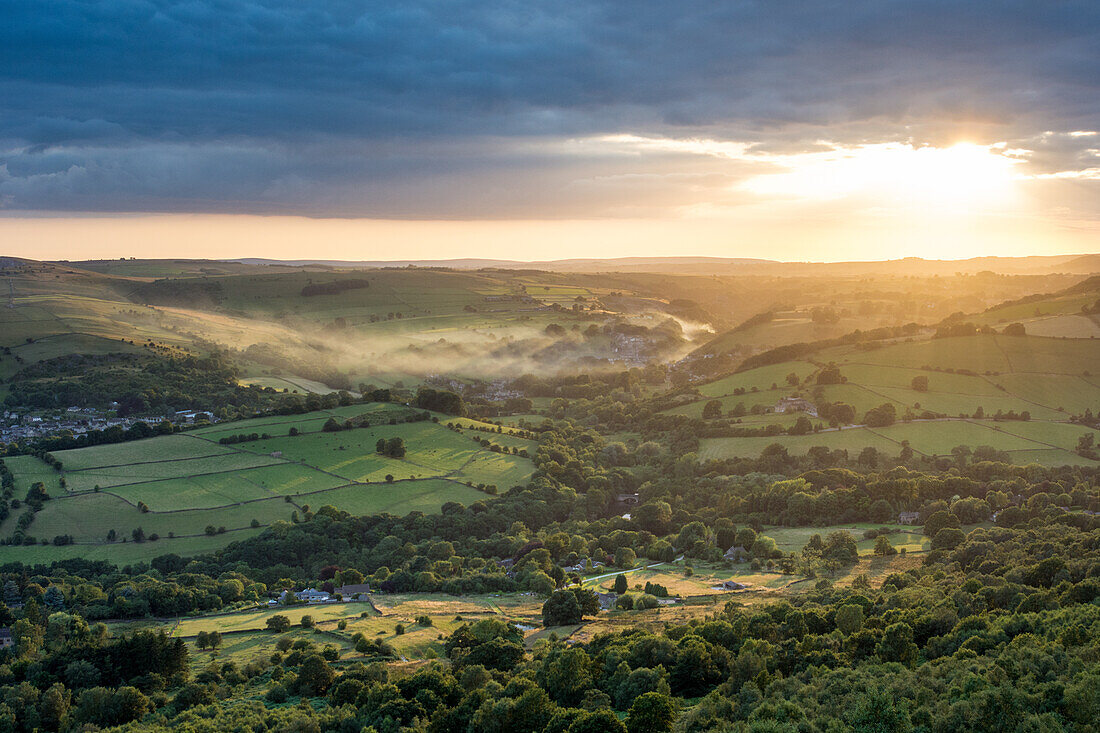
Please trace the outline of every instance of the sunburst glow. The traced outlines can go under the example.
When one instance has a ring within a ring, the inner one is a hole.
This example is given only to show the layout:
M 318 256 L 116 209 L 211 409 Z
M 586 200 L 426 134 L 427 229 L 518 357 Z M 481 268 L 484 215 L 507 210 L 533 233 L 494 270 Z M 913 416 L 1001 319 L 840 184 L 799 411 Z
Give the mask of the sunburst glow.
M 785 169 L 775 173 L 758 175 L 743 182 L 740 188 L 761 195 L 819 199 L 832 199 L 853 196 L 864 197 L 877 202 L 903 206 L 911 204 L 959 208 L 989 207 L 1011 202 L 1015 176 L 1014 168 L 1021 160 L 1001 147 L 960 143 L 947 148 L 917 147 L 899 143 L 886 143 L 795 155 L 759 157 Z

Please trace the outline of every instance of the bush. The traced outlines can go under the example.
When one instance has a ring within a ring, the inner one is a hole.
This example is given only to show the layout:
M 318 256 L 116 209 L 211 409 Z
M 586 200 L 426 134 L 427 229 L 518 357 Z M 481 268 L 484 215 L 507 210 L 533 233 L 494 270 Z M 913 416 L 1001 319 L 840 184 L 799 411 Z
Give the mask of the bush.
M 281 704 L 286 702 L 289 696 L 289 695 L 285 687 L 281 684 L 275 682 L 269 689 L 265 696 L 267 701 L 276 704 Z
M 265 623 L 267 629 L 276 632 L 284 632 L 290 628 L 291 624 L 290 620 L 285 615 L 277 614 L 269 618 Z

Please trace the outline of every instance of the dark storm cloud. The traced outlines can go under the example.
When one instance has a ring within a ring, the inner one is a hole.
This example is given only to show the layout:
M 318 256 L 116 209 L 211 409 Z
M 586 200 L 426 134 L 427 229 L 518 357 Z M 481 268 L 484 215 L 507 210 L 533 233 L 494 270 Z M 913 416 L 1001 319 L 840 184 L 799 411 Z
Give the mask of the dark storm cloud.
M 0 206 L 45 209 L 290 212 L 404 217 L 574 215 L 615 207 L 643 179 L 646 199 L 683 189 L 685 175 L 706 190 L 725 174 L 707 162 L 673 173 L 666 159 L 630 160 L 570 148 L 563 140 L 620 133 L 680 137 L 693 135 L 756 142 L 761 150 L 803 151 L 822 139 L 851 143 L 901 139 L 937 143 L 965 133 L 986 140 L 1035 141 L 1042 132 L 1093 129 L 1100 124 L 1100 3 L 849 0 L 845 2 L 469 2 L 458 0 L 279 2 L 116 0 L 0 0 Z M 1097 140 L 1081 136 L 1047 144 L 1037 173 L 1073 166 Z

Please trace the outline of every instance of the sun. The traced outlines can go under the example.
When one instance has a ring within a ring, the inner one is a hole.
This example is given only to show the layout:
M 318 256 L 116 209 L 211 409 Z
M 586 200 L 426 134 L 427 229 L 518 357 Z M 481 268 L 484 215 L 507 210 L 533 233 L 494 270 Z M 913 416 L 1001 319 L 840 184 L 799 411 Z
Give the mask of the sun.
M 845 147 L 837 146 L 822 152 L 767 157 L 765 161 L 779 168 L 777 172 L 754 176 L 742 184 L 743 189 L 759 195 L 827 200 L 854 197 L 865 199 L 871 203 L 894 207 L 935 206 L 940 210 L 980 210 L 1011 203 L 1016 176 L 1015 166 L 1021 161 L 1005 151 L 1003 146 L 961 142 L 948 147 L 917 146 L 901 143 L 887 143 Z

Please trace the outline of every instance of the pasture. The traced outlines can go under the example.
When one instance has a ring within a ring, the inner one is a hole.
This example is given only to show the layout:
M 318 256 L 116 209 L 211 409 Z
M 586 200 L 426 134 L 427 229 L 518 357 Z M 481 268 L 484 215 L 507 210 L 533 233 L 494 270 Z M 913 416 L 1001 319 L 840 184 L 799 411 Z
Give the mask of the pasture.
M 533 448 L 534 443 L 515 436 L 453 430 L 431 421 L 388 423 L 390 418 L 412 414 L 408 408 L 387 403 L 348 406 L 299 416 L 261 418 L 214 425 L 186 433 L 57 452 L 63 467 L 62 473 L 30 455 L 6 460 L 16 479 L 16 490 L 25 493 L 33 482 L 43 481 L 51 495 L 25 533 L 17 530 L 18 512 L 13 512 L 0 526 L 0 537 L 33 537 L 34 544 L 0 546 L 1 560 L 78 557 L 147 558 L 170 552 L 185 555 L 217 548 L 312 508 L 328 505 L 353 514 L 435 512 L 446 502 L 472 503 L 492 498 L 476 486 L 496 486 L 501 492 L 526 481 L 534 470 L 530 459 L 484 448 L 473 437 L 488 437 L 499 445 L 507 443 Z M 320 429 L 329 418 L 342 420 L 364 416 L 379 423 L 373 427 L 326 432 Z M 402 460 L 377 454 L 377 439 L 403 438 L 407 452 Z M 222 436 L 270 432 L 278 437 L 224 445 L 217 443 Z M 75 545 L 41 545 L 61 536 L 71 537 Z M 291 426 L 302 432 L 291 438 Z
M 1090 340 L 985 336 L 900 341 L 871 348 L 833 347 L 814 356 L 815 363 L 836 362 L 845 382 L 819 386 L 814 383 L 815 364 L 797 360 L 736 373 L 697 387 L 701 397 L 668 409 L 665 413 L 701 417 L 706 402 L 717 399 L 726 415 L 736 406 L 769 410 L 765 415 L 744 415 L 741 425 L 792 424 L 798 415 L 776 415 L 769 412 L 781 397 L 800 396 L 815 402 L 847 403 L 856 410 L 857 425 L 807 436 L 703 439 L 699 454 L 704 458 L 757 456 L 765 446 L 778 442 L 797 455 L 816 445 L 856 452 L 867 446 L 895 454 L 904 440 L 923 455 L 942 455 L 959 445 L 976 446 L 987 445 L 1008 453 L 1014 462 L 1052 465 L 1088 463 L 1072 452 L 1085 429 L 1067 422 L 1069 415 L 1100 410 L 1100 380 L 1088 370 L 1096 371 L 1096 345 Z M 909 412 L 919 416 L 926 411 L 956 419 L 949 421 L 899 423 L 887 428 L 864 429 L 859 424 L 866 412 L 885 403 L 893 405 L 899 418 Z M 998 412 L 1030 413 L 1031 422 L 957 419 L 974 415 L 980 409 L 988 419 Z M 928 389 L 914 390 L 914 378 L 925 377 Z M 788 384 L 786 377 L 794 373 L 799 385 Z
M 856 541 L 861 555 L 871 555 L 875 540 L 864 539 L 864 531 L 886 527 L 891 532 L 887 536 L 892 545 L 897 549 L 905 548 L 909 552 L 928 550 L 930 545 L 930 538 L 922 534 L 920 525 L 900 525 L 892 523 L 877 524 L 873 523 L 850 523 L 850 524 L 815 527 L 765 527 L 760 533 L 774 539 L 778 547 L 786 553 L 799 553 L 815 533 L 823 538 L 832 532 L 841 531 L 849 532 Z M 966 527 L 967 532 L 974 527 Z
M 278 638 L 307 639 L 319 645 L 333 644 L 341 650 L 341 659 L 352 659 L 362 656 L 354 651 L 351 637 L 357 633 L 387 642 L 403 659 L 425 659 L 443 656 L 443 640 L 439 637 L 449 635 L 464 623 L 494 617 L 529 626 L 540 625 L 542 599 L 524 594 L 482 595 L 455 597 L 439 594 L 373 594 L 372 601 L 377 610 L 368 602 L 356 602 L 265 607 L 215 615 L 186 617 L 166 621 L 150 620 L 123 621 L 110 624 L 112 631 L 119 633 L 148 629 L 161 629 L 188 642 L 196 656 L 194 663 L 204 666 L 211 657 L 192 646 L 198 632 L 220 632 L 224 636 L 216 658 L 221 662 L 230 659 L 240 664 L 273 653 Z M 292 624 L 291 629 L 281 635 L 266 630 L 266 621 L 274 615 L 286 616 Z M 312 617 L 313 629 L 301 628 L 302 616 Z M 431 619 L 431 625 L 419 625 L 417 619 L 425 616 Z M 337 623 L 347 621 L 346 629 L 338 630 Z M 404 633 L 396 634 L 397 624 L 404 625 Z
M 813 446 L 847 450 L 852 457 L 866 446 L 888 454 L 896 456 L 905 440 L 915 452 L 928 456 L 949 454 L 954 447 L 962 445 L 971 447 L 988 446 L 1007 453 L 1013 462 L 1024 464 L 1034 462 L 1046 465 L 1078 465 L 1084 460 L 1072 452 L 1079 436 L 1093 431 L 1081 426 L 1063 423 L 975 420 L 920 420 L 881 428 L 851 427 L 840 430 L 831 429 L 808 435 L 740 438 L 706 438 L 701 440 L 699 454 L 702 459 L 716 459 L 758 456 L 765 447 L 775 443 L 782 444 L 792 455 L 803 455 Z

